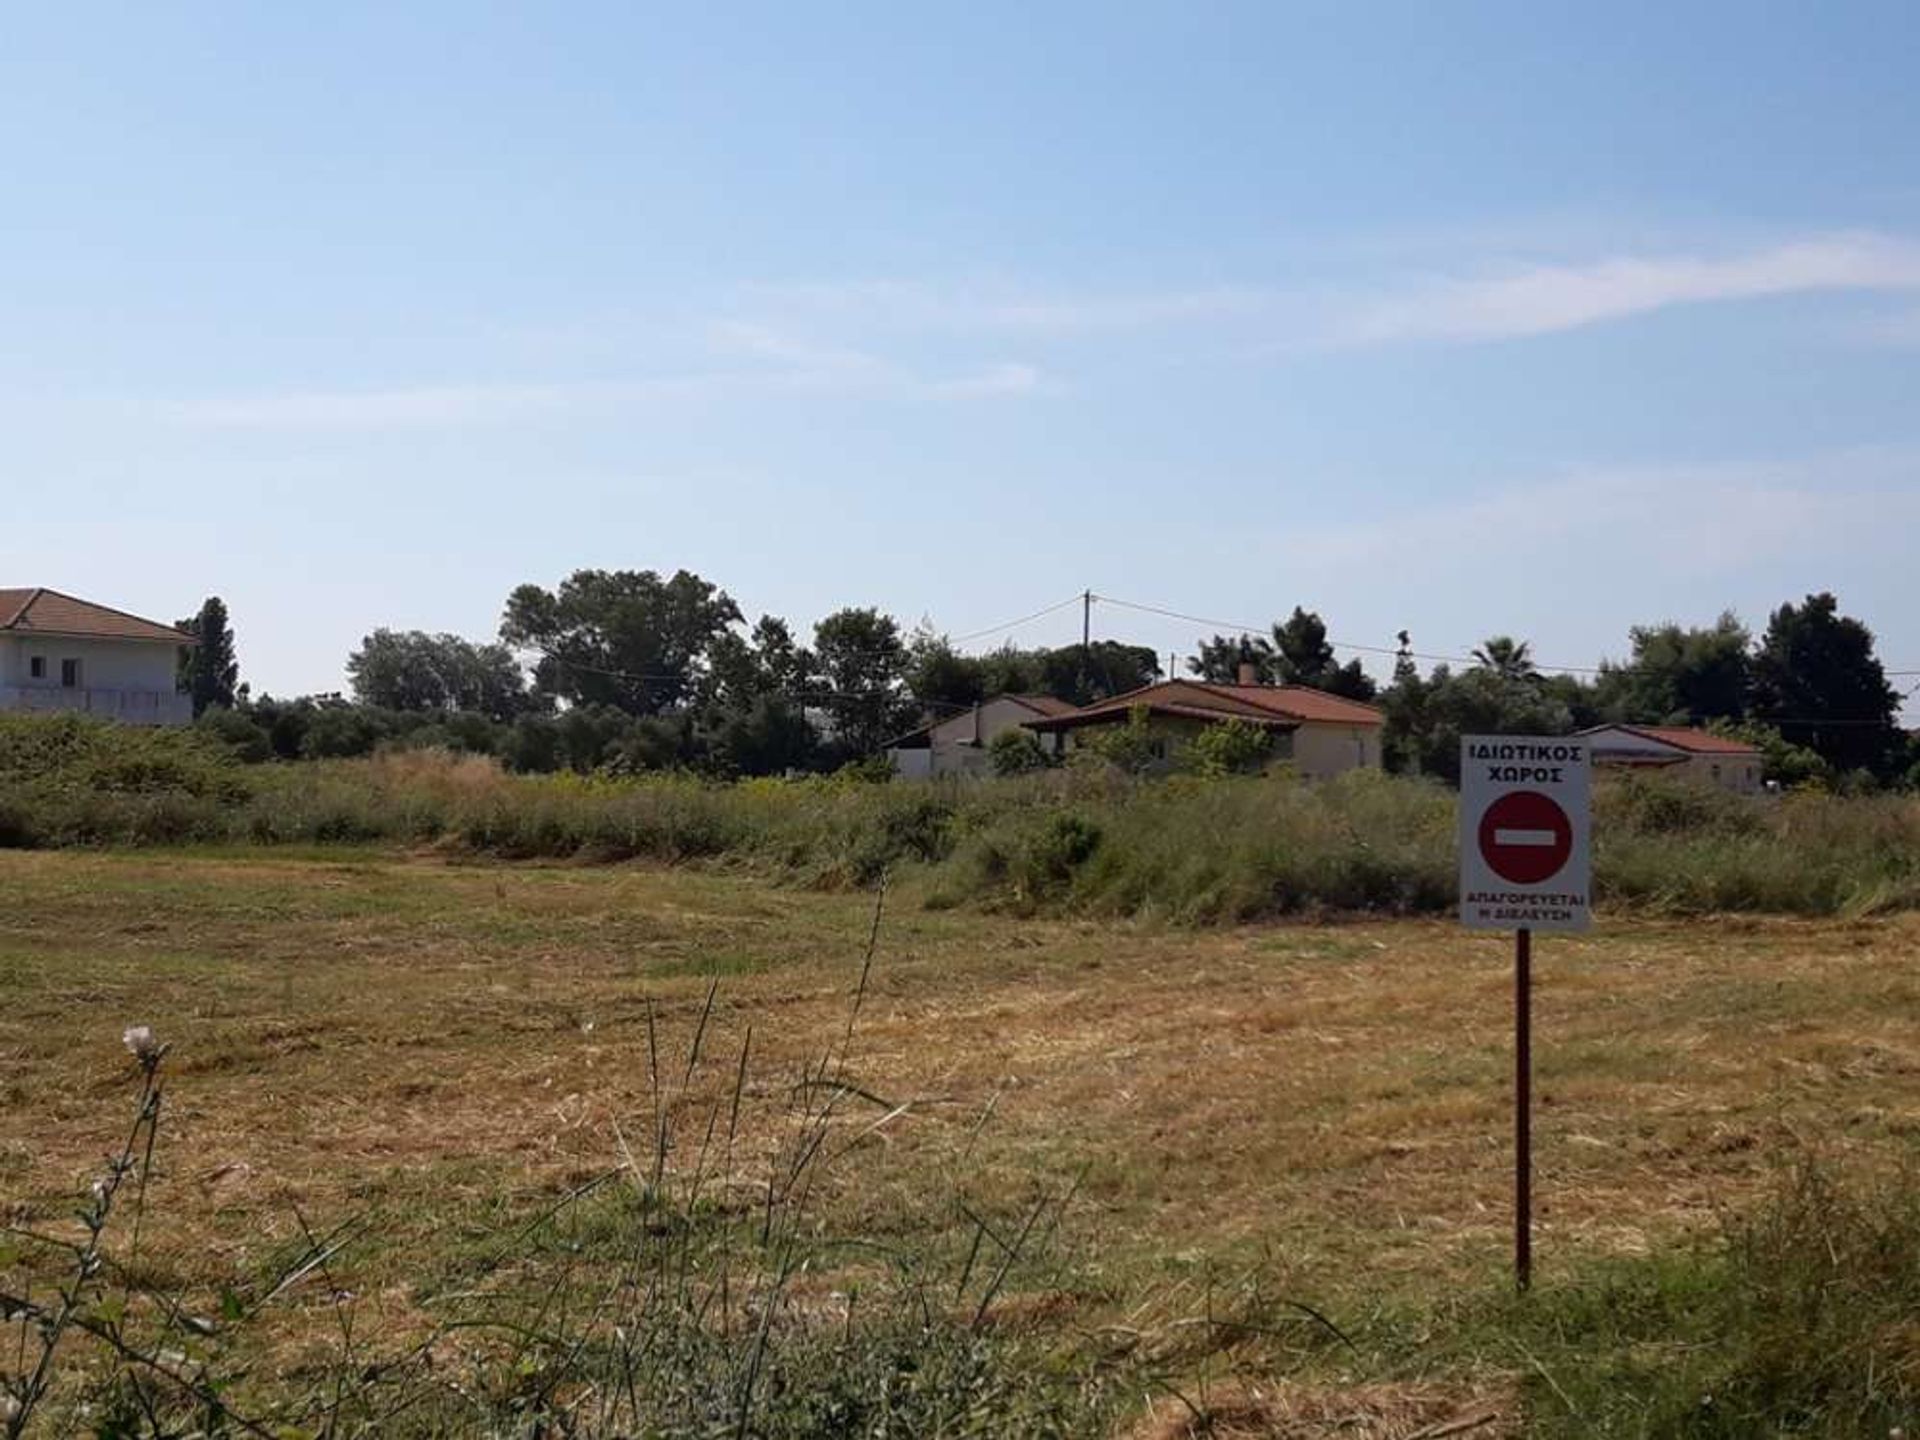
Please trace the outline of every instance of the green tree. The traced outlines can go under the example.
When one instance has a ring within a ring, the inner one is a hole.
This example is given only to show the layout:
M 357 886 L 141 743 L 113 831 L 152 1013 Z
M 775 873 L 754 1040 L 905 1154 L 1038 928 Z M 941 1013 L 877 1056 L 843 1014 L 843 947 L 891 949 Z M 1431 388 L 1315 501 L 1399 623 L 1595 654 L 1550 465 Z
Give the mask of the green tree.
M 1411 656 L 1404 654 L 1386 698 L 1387 721 L 1383 744 L 1394 769 L 1459 781 L 1459 739 L 1466 734 L 1566 734 L 1573 728 L 1573 716 L 1565 699 L 1536 675 L 1507 673 L 1483 663 L 1456 674 L 1442 663 L 1424 680 L 1413 670 Z
M 1411 648 L 1410 632 L 1403 629 L 1398 634 L 1392 681 L 1381 698 L 1385 719 L 1382 738 L 1383 764 L 1391 773 L 1421 773 L 1425 733 L 1429 723 L 1430 686 L 1420 672 Z
M 1242 665 L 1251 665 L 1253 683 L 1265 685 L 1296 684 L 1363 701 L 1374 699 L 1378 689 L 1357 658 L 1341 665 L 1327 637 L 1327 628 L 1321 616 L 1296 605 L 1289 618 L 1272 626 L 1270 637 L 1245 634 L 1235 636 L 1215 635 L 1201 642 L 1198 656 L 1187 661 L 1190 672 L 1211 684 L 1239 684 Z
M 697 692 L 711 648 L 743 617 L 730 595 L 685 569 L 664 580 L 655 571 L 579 570 L 551 592 L 533 584 L 521 585 L 508 597 L 500 638 L 509 645 L 536 654 L 534 672 L 537 692 L 576 704 L 610 704 L 632 715 L 655 715 L 681 707 Z
M 994 773 L 1002 777 L 1031 773 L 1049 768 L 1054 760 L 1036 733 L 1022 726 L 1016 726 L 998 733 L 989 744 L 989 758 Z
M 746 637 L 731 628 L 717 635 L 708 650 L 701 686 L 702 703 L 711 709 L 742 711 L 760 697 L 778 694 L 798 705 L 804 701 L 813 667 L 813 657 L 803 648 L 796 646 L 785 620 L 764 614 Z
M 1753 745 L 1762 753 L 1762 779 L 1789 789 L 1808 786 L 1825 787 L 1831 784 L 1834 777 L 1831 768 L 1823 758 L 1810 749 L 1790 743 L 1774 727 L 1755 721 L 1734 722 L 1718 721 L 1711 726 L 1714 731 Z
M 764 614 L 746 637 L 731 629 L 720 635 L 709 649 L 694 748 L 698 765 L 724 775 L 768 775 L 808 767 L 818 748 L 818 736 L 806 713 L 814 657 L 794 642 L 790 629 L 781 618 Z
M 359 757 L 371 754 L 387 734 L 378 716 L 363 707 L 350 704 L 331 695 L 313 706 L 300 743 L 301 758 L 318 759 Z
M 963 664 L 978 671 L 981 698 L 1002 694 L 1042 693 L 1080 705 L 1120 695 L 1154 682 L 1161 675 L 1158 652 L 1148 647 L 1103 640 L 1084 647 L 1076 644 L 1052 648 L 1020 649 L 1009 645 L 976 658 L 959 657 Z M 966 681 L 957 681 L 955 686 L 964 694 Z
M 347 660 L 347 673 L 355 698 L 363 704 L 403 711 L 477 713 L 498 721 L 509 721 L 530 706 L 525 676 L 512 651 L 503 644 L 480 645 L 451 634 L 432 635 L 418 630 L 398 632 L 382 628 L 367 636 Z
M 895 619 L 874 609 L 848 607 L 826 617 L 815 626 L 814 651 L 820 689 L 818 704 L 831 721 L 833 748 L 843 760 L 870 756 L 913 724 L 914 707 L 904 685 L 909 653 Z
M 1840 614 L 1835 596 L 1825 592 L 1808 596 L 1801 605 L 1785 604 L 1773 613 L 1753 660 L 1753 716 L 1777 729 L 1787 742 L 1814 751 L 1839 773 L 1863 770 L 1889 777 L 1903 740 L 1895 722 L 1900 702 L 1874 652 L 1873 633 L 1859 621 Z
M 1243 666 L 1252 666 L 1250 682 L 1263 685 L 1278 683 L 1277 658 L 1272 642 L 1266 638 L 1243 633 L 1237 636 L 1214 635 L 1201 642 L 1197 655 L 1187 660 L 1189 673 L 1204 682 L 1214 684 L 1240 684 Z
M 234 636 L 227 608 L 219 596 L 208 597 L 195 616 L 179 621 L 175 627 L 196 637 L 198 644 L 182 647 L 178 669 L 179 689 L 191 696 L 193 713 L 197 718 L 213 705 L 231 709 L 236 704 L 239 670 Z
M 1046 676 L 1043 664 L 1044 650 L 1023 650 L 1008 644 L 979 658 L 982 691 L 984 695 L 1046 693 Z
M 914 698 L 926 713 L 936 719 L 982 701 L 987 696 L 985 668 L 980 661 L 960 654 L 946 637 L 923 625 L 915 631 L 908 644 L 906 683 Z
M 1041 673 L 1039 688 L 1042 692 L 1081 705 L 1120 695 L 1154 682 L 1160 675 L 1158 652 L 1148 647 L 1103 640 L 1085 646 L 1071 645 L 1036 652 Z
M 744 710 L 726 712 L 708 737 L 710 765 L 720 773 L 748 776 L 778 775 L 810 767 L 818 747 L 818 737 L 800 705 L 780 694 L 768 693 L 757 696 Z
M 1472 652 L 1476 667 L 1493 673 L 1507 680 L 1523 680 L 1533 677 L 1537 672 L 1531 653 L 1530 642 L 1516 640 L 1509 636 L 1492 636 Z
M 1200 775 L 1215 778 L 1256 772 L 1264 768 L 1272 754 L 1272 734 L 1265 728 L 1246 720 L 1235 719 L 1208 725 L 1189 743 L 1181 757 L 1185 767 Z
M 1376 697 L 1377 687 L 1356 658 L 1343 665 L 1337 661 L 1333 647 L 1327 640 L 1327 628 L 1319 614 L 1296 607 L 1287 621 L 1273 626 L 1274 673 L 1278 683 L 1303 685 L 1356 700 L 1369 701 Z
M 1634 626 L 1629 632 L 1631 652 L 1625 665 L 1613 666 L 1603 662 L 1597 687 L 1600 710 L 1609 718 L 1630 723 L 1704 724 L 1717 720 L 1737 721 L 1746 715 L 1752 681 L 1751 634 L 1735 615 L 1726 611 L 1711 627 L 1689 628 L 1670 622 L 1655 626 Z
M 1080 731 L 1079 749 L 1084 753 L 1096 755 L 1126 773 L 1138 775 L 1149 771 L 1165 759 L 1165 741 L 1153 733 L 1149 709 L 1143 705 L 1130 708 L 1125 723 L 1090 726 Z

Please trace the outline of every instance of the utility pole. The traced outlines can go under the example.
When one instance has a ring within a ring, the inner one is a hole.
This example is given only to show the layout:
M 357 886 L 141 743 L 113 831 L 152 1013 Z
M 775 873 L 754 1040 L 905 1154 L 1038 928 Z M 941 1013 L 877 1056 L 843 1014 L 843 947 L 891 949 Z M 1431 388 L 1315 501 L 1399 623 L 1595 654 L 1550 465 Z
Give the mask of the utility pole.
M 1079 689 L 1081 693 L 1080 703 L 1085 704 L 1092 696 L 1090 653 L 1090 627 L 1092 596 L 1090 588 L 1083 591 L 1083 626 Z

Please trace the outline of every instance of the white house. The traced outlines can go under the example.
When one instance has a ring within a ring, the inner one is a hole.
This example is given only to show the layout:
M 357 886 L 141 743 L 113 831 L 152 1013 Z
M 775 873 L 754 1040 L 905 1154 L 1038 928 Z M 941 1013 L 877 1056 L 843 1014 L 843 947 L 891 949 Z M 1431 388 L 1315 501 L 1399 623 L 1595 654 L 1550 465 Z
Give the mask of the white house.
M 0 712 L 80 712 L 136 724 L 183 724 L 192 720 L 191 699 L 176 690 L 179 649 L 197 642 L 183 631 L 44 588 L 0 589 Z
M 1762 755 L 1752 744 L 1696 728 L 1611 724 L 1584 730 L 1594 766 L 1651 770 L 1741 793 L 1755 793 L 1762 788 Z
M 966 711 L 923 727 L 893 742 L 888 752 L 897 774 L 910 779 L 955 774 L 983 775 L 991 771 L 990 745 L 997 735 L 1039 719 L 1074 713 L 1073 704 L 1047 695 L 1002 694 L 986 700 Z M 1049 736 L 1043 743 L 1053 749 L 1058 742 Z

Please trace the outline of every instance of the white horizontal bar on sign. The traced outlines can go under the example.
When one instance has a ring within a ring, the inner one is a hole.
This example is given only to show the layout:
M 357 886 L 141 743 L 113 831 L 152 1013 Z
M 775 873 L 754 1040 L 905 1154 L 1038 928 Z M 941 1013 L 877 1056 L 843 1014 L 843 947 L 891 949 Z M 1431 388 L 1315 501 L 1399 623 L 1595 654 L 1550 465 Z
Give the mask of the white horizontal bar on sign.
M 1556 832 L 1549 830 L 1525 829 L 1497 829 L 1494 836 L 1496 845 L 1523 847 L 1552 847 L 1558 843 Z

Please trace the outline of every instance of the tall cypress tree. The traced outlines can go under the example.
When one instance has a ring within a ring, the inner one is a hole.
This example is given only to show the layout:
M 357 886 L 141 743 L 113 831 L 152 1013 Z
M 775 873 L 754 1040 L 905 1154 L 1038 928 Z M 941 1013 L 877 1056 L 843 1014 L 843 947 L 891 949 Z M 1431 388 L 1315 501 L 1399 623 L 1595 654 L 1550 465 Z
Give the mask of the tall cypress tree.
M 226 605 L 217 595 L 206 599 L 197 615 L 179 622 L 177 628 L 198 637 L 197 646 L 184 647 L 180 663 L 180 686 L 192 699 L 193 713 L 197 717 L 213 704 L 230 708 L 235 704 L 239 671 L 234 638 Z

